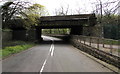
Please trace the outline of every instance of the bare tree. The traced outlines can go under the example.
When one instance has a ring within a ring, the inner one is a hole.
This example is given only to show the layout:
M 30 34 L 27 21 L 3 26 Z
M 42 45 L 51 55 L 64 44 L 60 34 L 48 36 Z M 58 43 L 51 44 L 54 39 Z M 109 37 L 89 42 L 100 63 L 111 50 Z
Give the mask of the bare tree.
M 60 8 L 56 9 L 55 10 L 55 15 L 59 15 L 60 16 L 64 15 L 68 15 L 69 11 L 69 6 L 68 4 L 66 8 L 62 6 Z M 66 31 L 66 29 L 61 30 L 63 31 L 64 34 Z M 59 34 L 61 31 L 59 28 L 58 30 Z
M 95 0 L 97 1 L 93 3 L 95 7 L 93 11 L 94 12 L 98 15 L 98 21 L 101 27 L 101 34 L 102 32 L 101 37 L 104 37 L 104 31 L 105 33 L 104 29 L 104 25 L 107 24 L 115 23 L 116 21 L 116 19 L 112 19 L 116 17 L 114 16 L 117 12 L 118 8 L 120 8 L 119 3 L 120 1 L 116 0 L 111 0 L 113 1 L 109 0 L 105 1 L 101 0 Z
M 6 24 L 4 25 L 8 24 L 9 20 L 10 20 L 16 17 L 17 16 L 19 16 L 27 7 L 27 5 L 28 7 L 30 3 L 28 2 L 20 1 L 22 2 L 16 1 L 12 2 L 7 2 L 3 5 L 2 5 L 1 9 L 2 19 L 3 24 Z
M 81 14 L 81 12 L 82 8 L 78 7 L 80 8 L 76 9 L 77 14 Z
M 69 9 L 69 5 L 67 5 L 67 8 L 66 8 L 62 6 L 60 8 L 56 9 L 55 10 L 55 15 L 68 15 Z
M 96 0 L 96 4 L 95 2 L 91 4 L 94 4 L 96 8 L 92 11 L 95 12 L 100 12 L 97 14 L 101 14 L 101 16 L 104 14 L 108 13 L 112 13 L 112 14 L 116 13 L 118 8 L 120 7 L 119 4 L 120 1 L 116 0 L 110 1 L 109 0 L 103 3 L 103 1 L 101 0 Z M 113 7 L 110 7 L 111 6 Z

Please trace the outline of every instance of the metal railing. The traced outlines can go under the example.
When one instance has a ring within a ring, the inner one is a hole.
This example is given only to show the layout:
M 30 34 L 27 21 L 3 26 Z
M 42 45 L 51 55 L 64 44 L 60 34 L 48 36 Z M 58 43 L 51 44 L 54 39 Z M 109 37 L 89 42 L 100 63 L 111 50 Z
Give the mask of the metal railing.
M 118 40 L 109 39 L 96 37 L 87 36 L 83 36 L 81 35 L 77 37 L 78 42 L 79 42 L 86 45 L 96 48 L 99 50 L 101 50 L 105 52 L 109 53 L 116 56 L 120 56 L 119 54 L 120 50 L 119 47 L 120 47 L 118 43 Z

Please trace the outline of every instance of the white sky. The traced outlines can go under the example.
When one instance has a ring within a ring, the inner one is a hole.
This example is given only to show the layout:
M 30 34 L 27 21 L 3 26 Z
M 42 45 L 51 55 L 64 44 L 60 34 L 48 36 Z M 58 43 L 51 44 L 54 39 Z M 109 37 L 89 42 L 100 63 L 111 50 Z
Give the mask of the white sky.
M 85 13 L 90 13 L 92 9 L 92 7 L 90 1 L 90 0 L 34 0 L 35 3 L 40 3 L 38 4 L 44 5 L 51 15 L 54 15 L 55 11 L 55 9 L 59 9 L 62 5 L 66 11 L 67 8 L 69 4 L 69 14 L 77 12 L 75 11 L 78 10 L 81 8 L 83 8 L 81 11 Z M 96 0 L 91 0 L 93 1 L 94 1 Z M 27 0 L 30 1 L 32 0 Z
M 77 10 L 81 9 L 81 13 L 91 13 L 93 9 L 94 8 L 96 7 L 92 5 L 94 4 L 91 4 L 95 2 L 98 0 L 22 0 L 25 1 L 29 1 L 33 3 L 37 3 L 45 6 L 48 11 L 50 15 L 54 15 L 55 11 L 55 9 L 59 9 L 62 5 L 63 6 L 65 10 L 69 4 L 69 14 L 73 13 L 76 14 L 77 14 L 76 11 Z M 115 0 L 101 0 L 103 3 L 107 1 L 117 1 Z M 15 1 L 13 0 L 8 0 L 11 1 Z M 2 0 L 5 1 L 7 0 Z
M 80 9 L 81 11 L 79 12 L 84 13 L 92 13 L 93 9 L 95 9 L 95 8 L 94 4 L 91 3 L 98 3 L 96 2 L 100 0 L 26 0 L 28 1 L 32 2 L 31 1 L 35 3 L 38 3 L 45 6 L 48 11 L 50 15 L 54 15 L 55 11 L 55 9 L 59 9 L 62 5 L 66 11 L 67 8 L 69 4 L 69 14 L 73 13 L 71 14 L 75 13 L 73 14 L 79 14 L 75 11 Z M 117 0 L 101 0 L 103 3 L 107 2 L 110 1 L 108 2 L 115 1 L 119 1 Z M 114 6 L 115 5 L 112 5 L 108 7 L 110 7 L 110 8 Z

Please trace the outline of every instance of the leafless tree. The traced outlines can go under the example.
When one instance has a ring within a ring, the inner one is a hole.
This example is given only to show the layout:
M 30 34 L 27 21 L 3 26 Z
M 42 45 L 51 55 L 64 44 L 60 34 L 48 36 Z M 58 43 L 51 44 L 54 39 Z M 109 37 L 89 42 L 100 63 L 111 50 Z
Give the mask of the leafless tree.
M 82 8 L 78 7 L 80 8 L 76 9 L 77 14 L 81 14 L 81 12 Z
M 67 8 L 66 8 L 62 6 L 60 8 L 56 9 L 55 10 L 55 15 L 68 15 L 69 9 L 69 5 L 67 5 Z
M 69 5 L 67 5 L 67 8 L 66 8 L 62 6 L 60 8 L 56 9 L 55 10 L 55 15 L 63 16 L 64 15 L 68 15 L 69 11 Z M 61 32 L 59 28 L 58 30 L 59 34 Z M 62 30 L 64 34 L 65 32 L 64 28 L 63 30 Z
M 11 2 L 6 2 L 1 8 L 2 20 L 3 24 L 7 24 L 9 20 L 14 19 L 12 18 L 16 18 L 16 16 L 19 16 L 27 7 L 27 5 L 28 7 L 30 3 L 29 2 L 21 1 L 15 1 Z
M 115 22 L 115 20 L 109 20 L 111 16 L 112 15 L 116 14 L 118 9 L 119 7 L 120 9 L 119 3 L 120 1 L 118 0 L 114 0 L 110 1 L 112 0 L 107 0 L 106 2 L 102 0 L 95 0 L 97 1 L 92 4 L 95 6 L 95 7 L 93 11 L 94 12 L 98 15 L 100 16 L 99 19 L 99 23 L 101 26 L 101 30 L 102 34 L 101 37 L 104 37 L 103 25 L 104 27 L 103 23 L 112 22 L 112 21 Z M 106 19 L 108 21 L 104 21 L 103 18 L 106 18 L 102 16 L 107 16 Z
M 109 1 L 109 0 L 103 3 L 103 1 L 101 0 L 96 0 L 96 3 L 91 3 L 94 4 L 96 8 L 92 11 L 97 13 L 102 15 L 101 16 L 101 18 L 103 14 L 111 13 L 114 14 L 116 13 L 118 8 L 120 7 L 119 3 L 120 1 L 116 0 Z M 111 8 L 109 7 L 112 6 Z M 98 12 L 99 12 L 100 13 L 98 13 Z

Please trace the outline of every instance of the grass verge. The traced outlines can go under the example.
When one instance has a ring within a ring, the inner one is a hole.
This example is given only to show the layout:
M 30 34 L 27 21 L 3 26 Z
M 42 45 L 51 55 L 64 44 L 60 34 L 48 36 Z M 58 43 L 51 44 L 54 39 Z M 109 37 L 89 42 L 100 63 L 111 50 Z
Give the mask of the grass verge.
M 117 45 L 119 44 L 119 41 L 111 40 L 106 40 L 105 39 L 104 44 L 108 44 Z
M 3 53 L 1 54 L 3 55 L 0 54 L 0 58 L 4 58 L 16 53 L 20 52 L 29 48 L 33 47 L 35 44 L 24 44 L 26 45 L 22 45 L 10 46 L 6 47 L 1 50 L 0 49 L 0 53 Z

